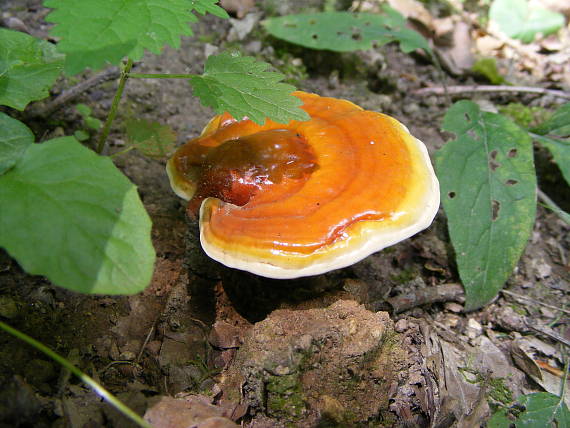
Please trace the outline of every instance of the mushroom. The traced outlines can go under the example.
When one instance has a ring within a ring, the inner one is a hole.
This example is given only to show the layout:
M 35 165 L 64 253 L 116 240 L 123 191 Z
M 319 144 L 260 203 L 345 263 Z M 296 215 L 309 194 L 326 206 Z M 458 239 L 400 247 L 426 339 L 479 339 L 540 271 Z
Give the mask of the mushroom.
M 188 211 L 192 214 L 199 212 L 200 238 L 203 249 L 212 258 L 228 266 L 271 278 L 284 279 L 315 275 L 354 264 L 369 255 L 409 237 L 429 226 L 439 207 L 439 187 L 425 145 L 410 134 L 406 127 L 395 119 L 383 114 L 366 110 L 348 101 L 301 92 L 294 92 L 304 103 L 302 107 L 312 118 L 306 122 L 292 121 L 286 125 L 267 120 L 263 126 L 246 119 L 237 120 L 226 113 L 213 118 L 200 136 L 181 147 L 168 162 L 167 169 L 172 188 L 182 198 L 189 200 Z

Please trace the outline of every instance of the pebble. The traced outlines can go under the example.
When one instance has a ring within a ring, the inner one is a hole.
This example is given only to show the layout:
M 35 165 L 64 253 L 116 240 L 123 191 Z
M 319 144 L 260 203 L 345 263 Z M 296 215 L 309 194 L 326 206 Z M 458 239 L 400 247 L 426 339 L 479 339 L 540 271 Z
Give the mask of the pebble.
M 407 330 L 408 328 L 408 320 L 406 319 L 399 319 L 395 324 L 394 328 L 396 332 L 401 333 Z
M 468 321 L 466 335 L 471 339 L 473 339 L 481 335 L 483 331 L 483 329 L 480 323 L 471 317 Z

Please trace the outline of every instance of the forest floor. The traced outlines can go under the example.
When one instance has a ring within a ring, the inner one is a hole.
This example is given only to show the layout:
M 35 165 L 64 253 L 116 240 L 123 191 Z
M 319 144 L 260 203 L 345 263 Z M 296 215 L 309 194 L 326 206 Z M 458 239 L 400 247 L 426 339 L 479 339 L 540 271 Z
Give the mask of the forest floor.
M 158 427 L 233 426 L 233 421 L 244 426 L 477 426 L 498 407 L 512 403 L 519 395 L 544 389 L 558 394 L 563 364 L 563 343 L 569 343 L 570 227 L 539 203 L 532 239 L 502 293 L 481 311 L 463 312 L 463 296 L 442 209 L 429 229 L 347 268 L 301 282 L 268 280 L 225 268 L 204 256 L 196 238 L 196 224 L 187 219 L 184 203 L 170 190 L 164 160 L 149 159 L 133 151 L 116 158 L 116 164 L 136 185 L 153 222 L 152 235 L 157 258 L 152 284 L 142 293 L 127 297 L 78 295 L 52 285 L 45 278 L 27 275 L 9 255 L 0 250 L 0 318 L 60 353 L 97 380 L 137 412 L 144 414 Z M 161 56 L 148 54 L 134 67 L 138 73 L 201 73 L 207 55 L 220 50 L 237 49 L 271 63 L 304 91 L 350 100 L 361 107 L 395 116 L 426 144 L 431 155 L 453 137 L 440 130 L 443 116 L 450 105 L 446 96 L 413 94 L 418 89 L 441 85 L 441 74 L 424 56 L 403 54 L 394 44 L 372 51 L 343 54 L 308 51 L 270 38 L 262 33 L 258 20 L 270 12 L 259 7 L 230 22 L 208 16 L 192 26 L 196 36 L 183 39 L 180 50 L 166 48 Z M 22 342 L 0 332 L 0 427 L 125 427 L 134 426 L 60 366 Z M 181 144 L 198 135 L 213 113 L 192 96 L 190 86 L 181 79 L 130 79 L 110 139 L 109 154 L 125 147 L 124 124 L 128 118 L 143 118 L 171 126 Z M 41 141 L 86 128 L 73 106 L 86 103 L 102 121 L 109 109 L 117 82 L 111 81 L 94 87 L 47 117 L 26 121 Z M 523 66 L 524 51 L 499 59 L 499 68 L 514 85 L 570 89 L 568 75 L 552 72 L 549 55 L 534 52 L 535 71 Z M 2 10 L 4 23 L 21 23 L 30 34 L 47 39 L 46 12 L 39 1 L 8 1 Z M 570 192 L 545 150 L 535 149 L 539 186 L 565 210 L 570 210 Z M 469 98 L 489 108 L 514 102 L 553 109 L 563 101 L 546 94 L 510 93 L 454 94 L 453 99 Z M 466 85 L 486 82 L 461 69 L 454 75 L 444 71 L 447 85 Z M 54 94 L 73 81 L 61 81 Z

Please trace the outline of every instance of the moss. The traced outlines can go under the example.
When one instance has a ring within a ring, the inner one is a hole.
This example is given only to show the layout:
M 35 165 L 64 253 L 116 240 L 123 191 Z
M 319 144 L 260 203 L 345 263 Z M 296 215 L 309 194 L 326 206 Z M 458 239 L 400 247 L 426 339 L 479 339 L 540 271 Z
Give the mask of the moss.
M 482 387 L 487 387 L 487 392 L 486 396 L 491 399 L 504 405 L 507 405 L 513 402 L 512 392 L 509 389 L 505 384 L 505 379 L 502 377 L 492 377 L 488 375 L 481 374 L 479 371 L 465 367 L 459 368 L 459 369 L 463 374 L 468 383 L 478 384 Z
M 511 103 L 507 105 L 499 107 L 499 112 L 504 115 L 512 119 L 515 123 L 524 128 L 527 129 L 537 125 L 548 118 L 551 114 L 548 111 L 541 107 L 532 107 L 526 106 L 520 103 Z
M 267 400 L 267 413 L 269 417 L 282 418 L 293 422 L 299 419 L 303 414 L 306 408 L 298 374 L 291 374 L 282 376 L 273 376 L 269 378 L 266 384 Z
M 406 269 L 401 272 L 397 274 L 391 275 L 390 278 L 393 281 L 400 284 L 404 284 L 411 281 L 417 277 L 418 276 L 417 272 L 413 269 Z

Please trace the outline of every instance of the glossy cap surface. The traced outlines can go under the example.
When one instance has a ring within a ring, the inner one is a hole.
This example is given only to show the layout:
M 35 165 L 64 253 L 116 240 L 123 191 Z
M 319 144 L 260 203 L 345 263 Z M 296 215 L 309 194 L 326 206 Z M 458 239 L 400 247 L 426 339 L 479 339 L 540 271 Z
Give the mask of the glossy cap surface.
M 405 239 L 429 226 L 439 207 L 439 187 L 424 144 L 412 136 L 400 122 L 386 115 L 365 110 L 348 101 L 299 92 L 294 92 L 305 104 L 301 107 L 311 115 L 311 120 L 304 122 L 293 121 L 286 125 L 268 121 L 262 127 L 248 120 L 237 121 L 227 115 L 215 116 L 201 136 L 182 147 L 169 162 L 168 169 L 172 185 L 177 194 L 199 205 L 201 242 L 206 253 L 223 264 L 271 278 L 291 278 L 314 275 L 351 265 L 371 254 Z M 249 146 L 254 153 L 251 158 L 241 154 L 240 147 Z M 223 167 L 218 168 L 209 160 L 220 159 Z M 277 165 L 278 159 L 285 160 L 285 165 Z M 274 138 L 286 139 L 275 143 Z

